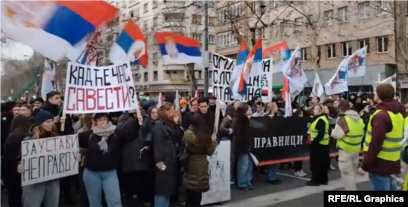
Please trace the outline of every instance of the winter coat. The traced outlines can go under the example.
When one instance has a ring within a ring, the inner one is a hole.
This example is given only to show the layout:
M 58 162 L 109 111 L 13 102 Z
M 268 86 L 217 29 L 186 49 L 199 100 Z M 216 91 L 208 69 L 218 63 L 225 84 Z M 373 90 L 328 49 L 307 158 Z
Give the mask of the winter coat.
M 209 163 L 206 157 L 212 155 L 216 149 L 217 143 L 210 141 L 206 144 L 201 143 L 194 134 L 192 126 L 185 133 L 183 139 L 186 143 L 188 151 L 188 155 L 187 170 L 184 174 L 183 179 L 183 184 L 185 188 L 192 191 L 201 192 L 205 192 L 210 189 L 209 182 L 210 177 L 209 174 Z M 207 138 L 210 139 L 210 137 Z
M 178 173 L 176 151 L 176 147 L 171 134 L 175 134 L 174 127 L 167 125 L 163 122 L 161 120 L 157 120 L 152 127 L 152 141 L 153 139 L 152 147 L 154 151 L 154 157 L 155 165 L 158 163 L 163 162 L 166 167 L 163 171 L 156 167 L 155 180 L 155 195 L 169 196 L 176 194 L 178 189 L 177 182 L 177 177 Z
M 128 142 L 124 143 L 122 147 L 122 170 L 124 173 L 131 172 L 147 170 L 153 167 L 153 156 L 152 149 L 143 150 L 142 154 L 141 151 L 145 146 L 148 146 L 144 138 L 140 136 L 139 129 L 140 127 L 138 121 L 133 118 L 131 118 L 126 121 L 121 130 L 119 130 L 119 135 L 123 141 L 127 138 Z

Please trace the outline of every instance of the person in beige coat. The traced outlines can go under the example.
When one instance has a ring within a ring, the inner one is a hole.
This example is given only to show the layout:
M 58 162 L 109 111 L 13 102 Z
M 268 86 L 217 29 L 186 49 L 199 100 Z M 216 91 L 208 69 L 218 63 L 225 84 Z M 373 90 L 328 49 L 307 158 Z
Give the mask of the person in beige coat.
M 331 134 L 332 137 L 337 140 L 337 144 L 339 149 L 339 168 L 341 172 L 341 176 L 345 186 L 345 190 L 353 191 L 357 190 L 355 179 L 356 173 L 358 169 L 359 155 L 360 150 L 361 152 L 361 144 L 363 140 L 364 134 L 364 123 L 359 114 L 355 111 L 350 109 L 349 101 L 343 99 L 339 104 L 338 111 L 339 109 L 339 117 L 336 122 L 335 128 L 333 130 Z

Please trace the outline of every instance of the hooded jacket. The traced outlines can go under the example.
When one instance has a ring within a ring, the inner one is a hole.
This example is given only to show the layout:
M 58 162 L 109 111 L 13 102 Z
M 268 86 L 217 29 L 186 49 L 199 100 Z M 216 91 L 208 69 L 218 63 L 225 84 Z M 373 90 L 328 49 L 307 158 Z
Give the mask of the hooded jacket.
M 372 139 L 368 151 L 364 153 L 364 157 L 362 167 L 363 170 L 368 172 L 382 176 L 389 176 L 393 174 L 400 174 L 400 160 L 396 161 L 388 161 L 377 157 L 382 148 L 383 143 L 385 139 L 385 134 L 391 132 L 393 128 L 392 122 L 387 112 L 396 113 L 394 114 L 401 113 L 405 118 L 405 113 L 404 109 L 397 101 L 393 100 L 383 101 L 377 105 L 377 110 L 382 110 L 373 117 L 371 121 L 372 133 Z
M 353 121 L 358 122 L 361 118 L 359 114 L 355 111 L 353 110 L 349 110 L 344 113 L 345 114 L 340 114 L 334 129 L 332 131 L 331 136 L 336 139 L 342 139 L 349 131 L 349 127 L 346 121 L 345 116 L 346 116 L 352 119 Z

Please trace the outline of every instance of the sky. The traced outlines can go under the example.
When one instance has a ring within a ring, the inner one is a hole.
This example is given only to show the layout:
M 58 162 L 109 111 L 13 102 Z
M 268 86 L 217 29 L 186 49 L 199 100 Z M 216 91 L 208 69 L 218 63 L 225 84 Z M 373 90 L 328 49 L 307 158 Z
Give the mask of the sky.
M 32 56 L 34 51 L 29 47 L 21 43 L 13 41 L 9 41 L 6 43 L 1 43 L 1 58 L 4 59 L 16 59 L 21 60 L 28 59 Z M 1 63 L 0 66 L 0 74 L 3 74 L 3 63 Z

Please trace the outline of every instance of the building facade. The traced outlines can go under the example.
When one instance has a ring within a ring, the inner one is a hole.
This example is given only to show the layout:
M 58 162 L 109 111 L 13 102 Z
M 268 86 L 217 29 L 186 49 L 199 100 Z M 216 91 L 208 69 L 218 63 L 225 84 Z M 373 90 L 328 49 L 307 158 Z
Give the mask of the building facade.
M 310 87 L 314 80 L 314 72 L 317 60 L 320 71 L 320 79 L 324 84 L 332 77 L 341 61 L 358 49 L 367 46 L 368 50 L 367 61 L 367 74 L 362 78 L 349 78 L 350 92 L 356 92 L 360 90 L 369 91 L 373 83 L 378 80 L 379 73 L 382 78 L 393 75 L 396 71 L 396 63 L 395 28 L 394 24 L 396 16 L 393 12 L 395 8 L 392 1 L 375 1 L 370 2 L 356 1 L 284 1 L 273 0 L 269 1 L 262 1 L 246 2 L 240 1 L 217 4 L 218 20 L 218 26 L 225 30 L 217 30 L 217 45 L 216 52 L 235 59 L 239 48 L 239 44 L 234 36 L 230 37 L 228 30 L 238 29 L 241 37 L 250 42 L 253 37 L 263 39 L 263 48 L 267 48 L 283 40 L 287 42 L 289 49 L 293 50 L 299 45 L 301 49 L 302 64 L 310 82 L 304 86 Z M 273 79 L 273 86 L 283 85 L 284 79 L 282 73 L 276 73 Z M 406 18 L 406 8 L 402 18 Z M 238 31 L 232 33 L 237 35 Z
M 107 2 L 121 10 L 118 23 L 113 29 L 118 34 L 129 19 L 135 22 L 142 30 L 147 40 L 149 63 L 147 67 L 137 66 L 132 67 L 134 81 L 138 91 L 141 93 L 148 94 L 152 97 L 156 96 L 160 92 L 174 92 L 177 90 L 182 94 L 191 93 L 191 83 L 190 78 L 184 65 L 170 65 L 164 66 L 160 51 L 155 38 L 155 32 L 166 32 L 177 33 L 198 40 L 204 48 L 204 2 L 194 1 L 176 1 L 154 0 L 129 1 L 125 0 L 119 1 L 111 1 Z M 208 37 L 209 41 L 209 51 L 215 51 L 215 29 L 216 17 L 214 8 L 209 8 L 209 33 Z M 204 68 L 194 67 L 194 73 L 197 80 L 197 86 L 199 90 L 203 90 L 204 76 Z M 205 53 L 202 51 L 203 57 Z

